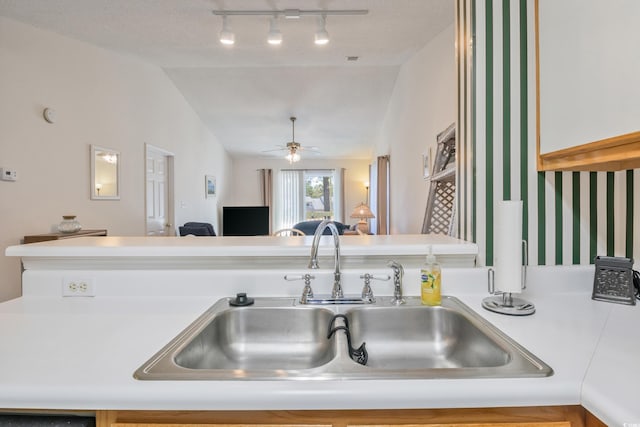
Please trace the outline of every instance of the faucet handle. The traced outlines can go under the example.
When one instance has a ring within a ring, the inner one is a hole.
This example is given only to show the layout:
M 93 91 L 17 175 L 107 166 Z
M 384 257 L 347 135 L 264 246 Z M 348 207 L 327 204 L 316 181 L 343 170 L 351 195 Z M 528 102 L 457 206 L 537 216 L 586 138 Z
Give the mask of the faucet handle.
M 311 287 L 311 280 L 315 279 L 315 276 L 307 273 L 308 274 L 296 275 L 285 275 L 284 279 L 288 281 L 304 280 L 305 285 L 300 299 L 300 303 L 307 304 L 308 300 L 312 299 L 314 296 L 313 291 Z
M 375 280 L 386 281 L 390 280 L 390 276 L 386 275 L 387 276 L 375 276 L 368 273 L 363 274 L 359 277 L 364 280 L 364 285 L 362 291 L 362 299 L 371 302 L 376 302 L 370 285 L 371 280 Z
M 390 276 L 389 275 L 379 276 L 373 275 L 369 273 L 364 273 L 366 274 L 360 275 L 360 278 L 365 280 L 365 283 L 372 281 L 370 280 L 375 280 L 386 281 L 390 280 Z
M 304 280 L 305 282 L 315 279 L 315 276 L 307 273 L 308 274 L 292 275 L 285 275 L 284 278 L 285 280 L 290 281 Z

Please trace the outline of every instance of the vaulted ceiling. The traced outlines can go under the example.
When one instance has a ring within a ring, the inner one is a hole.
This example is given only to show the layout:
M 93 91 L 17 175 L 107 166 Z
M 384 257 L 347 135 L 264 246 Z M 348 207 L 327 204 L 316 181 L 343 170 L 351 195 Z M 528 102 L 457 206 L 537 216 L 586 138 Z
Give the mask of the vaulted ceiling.
M 295 140 L 305 146 L 319 147 L 319 158 L 367 158 L 384 116 L 401 65 L 455 20 L 452 0 L 0 0 L 0 15 L 115 51 L 136 56 L 163 69 L 204 122 L 232 156 L 262 155 L 273 156 L 281 153 L 265 152 L 291 141 L 291 116 L 297 116 Z M 224 46 L 217 40 L 223 22 L 212 10 L 271 10 L 275 9 L 368 9 L 366 16 L 327 16 L 326 27 L 331 40 L 326 46 L 314 46 L 313 37 L 317 27 L 317 17 L 304 16 L 296 20 L 278 19 L 284 42 L 279 46 L 268 45 L 269 16 L 233 16 L 228 19 L 236 38 L 235 46 Z M 357 61 L 347 61 L 352 56 L 358 57 Z

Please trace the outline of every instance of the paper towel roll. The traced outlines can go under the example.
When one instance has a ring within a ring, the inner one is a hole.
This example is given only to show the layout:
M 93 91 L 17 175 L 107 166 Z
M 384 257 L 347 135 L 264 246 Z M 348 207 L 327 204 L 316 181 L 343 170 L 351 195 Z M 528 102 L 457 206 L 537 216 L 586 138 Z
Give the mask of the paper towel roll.
M 495 246 L 495 259 L 494 263 L 495 271 L 495 290 L 505 292 L 520 293 L 522 286 L 522 212 L 523 208 L 522 201 L 498 201 L 495 218 L 494 238 Z

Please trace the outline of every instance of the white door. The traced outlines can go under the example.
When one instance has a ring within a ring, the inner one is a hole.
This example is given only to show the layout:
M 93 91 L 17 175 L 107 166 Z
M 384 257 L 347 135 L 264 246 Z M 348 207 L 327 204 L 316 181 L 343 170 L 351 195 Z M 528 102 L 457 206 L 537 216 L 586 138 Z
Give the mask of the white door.
M 165 236 L 174 234 L 173 219 L 170 200 L 172 196 L 173 177 L 172 176 L 172 166 L 173 156 L 169 153 L 147 144 L 146 149 L 146 232 L 147 236 Z

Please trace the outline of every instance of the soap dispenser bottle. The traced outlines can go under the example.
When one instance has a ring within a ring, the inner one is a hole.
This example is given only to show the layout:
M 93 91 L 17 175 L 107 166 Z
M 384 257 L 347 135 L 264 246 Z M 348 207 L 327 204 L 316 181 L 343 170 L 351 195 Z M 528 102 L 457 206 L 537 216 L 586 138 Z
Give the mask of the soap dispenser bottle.
M 432 247 L 429 248 L 429 253 L 426 257 L 426 262 L 421 269 L 420 277 L 421 281 L 421 301 L 423 305 L 436 306 L 441 305 L 441 268 L 436 259 L 435 255 L 432 254 Z

